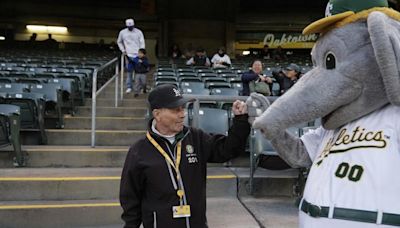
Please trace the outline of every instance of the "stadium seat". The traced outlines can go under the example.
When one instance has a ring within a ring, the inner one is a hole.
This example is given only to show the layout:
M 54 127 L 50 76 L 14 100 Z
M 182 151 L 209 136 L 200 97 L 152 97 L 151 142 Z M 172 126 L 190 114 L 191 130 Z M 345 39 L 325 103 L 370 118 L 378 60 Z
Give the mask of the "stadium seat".
M 213 88 L 212 90 L 211 88 L 210 95 L 216 95 L 233 96 L 238 96 L 239 94 L 239 93 L 236 89 L 230 88 Z
M 20 106 L 20 123 L 21 129 L 35 129 L 40 132 L 41 144 L 47 144 L 47 137 L 45 131 L 44 118 L 45 98 L 43 94 L 33 93 L 11 93 L 6 96 L 5 103 Z
M 191 82 L 193 81 L 185 81 L 180 83 L 180 88 L 182 89 L 187 88 L 196 89 L 194 88 L 204 89 L 205 87 L 205 86 L 203 82 L 195 81 Z
M 202 77 L 200 78 L 209 77 L 219 77 L 219 75 L 213 72 L 202 72 L 204 73 L 199 73 L 198 76 Z
M 56 84 L 61 85 L 62 89 L 62 99 L 63 103 L 62 108 L 64 109 L 71 114 L 74 115 L 76 110 L 75 109 L 75 102 L 76 98 L 79 98 L 80 94 L 78 86 L 76 83 L 74 78 L 53 78 L 55 79 L 50 79 L 48 80 L 48 84 Z
M 155 75 L 158 76 L 174 76 L 174 78 L 176 74 L 175 73 L 175 72 L 166 71 L 162 71 L 160 72 L 156 72 Z
M 219 73 L 219 75 L 218 73 L 219 77 L 228 78 L 235 78 L 239 76 L 235 73 Z
M 189 73 L 193 73 L 195 71 L 191 68 L 178 68 L 177 71 L 179 73 L 187 73 L 185 72 Z
M 206 132 L 214 134 L 221 134 L 226 135 L 228 134 L 229 126 L 228 112 L 226 110 L 211 108 L 200 108 L 198 118 L 199 116 L 199 128 Z
M 174 76 L 156 76 L 155 79 L 155 81 L 178 81 L 176 77 Z
M 66 74 L 62 74 L 57 76 L 57 78 L 61 78 L 72 79 L 74 80 L 75 88 L 78 91 L 79 95 L 76 95 L 75 98 L 77 100 L 76 104 L 82 105 L 84 104 L 85 92 L 85 88 L 86 84 L 85 80 L 85 75 L 81 73 L 70 73 Z
M 219 69 L 215 69 L 215 71 L 219 74 L 230 74 L 233 72 L 229 69 L 225 68 L 221 68 Z
M 7 76 L 7 77 L 20 78 L 29 78 L 30 76 L 31 75 L 27 73 L 15 72 L 10 72 Z
M 33 75 L 32 76 L 32 77 L 37 78 L 55 78 L 56 76 L 55 74 L 47 72 L 43 72 L 45 73 L 36 73 Z
M 26 166 L 26 159 L 21 149 L 20 136 L 19 132 L 20 130 L 20 109 L 18 106 L 5 104 L 0 104 L 0 143 L 2 146 L 11 145 L 13 146 L 13 162 L 14 166 Z
M 15 79 L 14 78 L 0 77 L 0 83 L 5 84 L 7 84 L 15 82 Z
M 178 80 L 180 82 L 199 82 L 203 83 L 203 82 L 200 77 L 194 76 L 181 76 L 183 77 L 179 77 Z
M 183 94 L 202 95 L 210 95 L 210 90 L 203 87 L 204 88 L 195 87 L 191 87 L 193 88 L 183 88 L 181 89 Z
M 217 88 L 231 88 L 231 84 L 228 82 L 221 82 L 223 81 L 219 82 L 211 81 L 212 82 L 207 82 L 206 84 L 206 88 L 210 89 Z
M 177 81 L 156 81 L 155 84 L 155 86 L 158 86 L 164 84 L 171 84 L 176 86 L 177 88 L 178 86 L 179 85 Z
M 225 78 L 215 77 L 203 77 L 202 80 L 204 83 L 213 82 L 226 82 L 226 79 Z
M 64 121 L 62 111 L 63 104 L 62 93 L 62 86 L 58 84 L 42 84 L 38 85 L 35 85 L 31 86 L 30 91 L 34 93 L 40 93 L 45 95 L 45 119 L 57 118 L 56 119 L 56 126 L 54 127 L 60 128 L 64 128 Z
M 159 67 L 158 69 L 157 67 L 157 72 L 161 73 L 161 72 L 165 73 L 163 72 L 167 73 L 168 72 L 175 73 L 175 70 L 173 68 L 165 67 Z
M 215 74 L 215 73 L 212 69 L 206 68 L 197 68 L 196 71 L 198 74 L 206 73 Z
M 197 73 L 193 72 L 179 72 L 178 75 L 178 77 L 198 77 Z
M 29 92 L 30 86 L 29 88 L 29 84 L 17 83 L 1 83 L 0 86 L 0 92 L 9 93 L 18 93 Z

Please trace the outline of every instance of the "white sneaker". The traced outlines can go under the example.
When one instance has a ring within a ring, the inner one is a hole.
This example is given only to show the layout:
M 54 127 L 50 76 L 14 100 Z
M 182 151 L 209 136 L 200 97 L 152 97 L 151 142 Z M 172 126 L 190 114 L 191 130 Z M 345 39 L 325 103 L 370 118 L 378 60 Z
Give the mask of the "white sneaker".
M 131 87 L 130 89 L 129 87 L 126 91 L 126 93 L 131 93 L 132 91 Z

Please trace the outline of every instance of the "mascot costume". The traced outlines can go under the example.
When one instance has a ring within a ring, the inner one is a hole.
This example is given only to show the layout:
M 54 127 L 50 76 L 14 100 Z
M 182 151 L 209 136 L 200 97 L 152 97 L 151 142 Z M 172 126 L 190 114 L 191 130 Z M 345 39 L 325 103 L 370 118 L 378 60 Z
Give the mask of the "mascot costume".
M 265 97 L 252 93 L 246 103 L 254 129 L 260 129 L 284 160 L 293 167 L 308 167 L 310 170 L 302 199 L 299 206 L 299 219 L 300 227 L 309 228 L 331 228 L 346 227 L 363 228 L 378 227 L 383 228 L 400 226 L 400 13 L 389 8 L 386 0 L 329 0 L 326 11 L 326 17 L 311 24 L 303 30 L 304 34 L 317 33 L 321 34 L 311 53 L 314 68 L 303 76 L 291 89 L 270 106 Z M 322 117 L 322 126 L 304 135 L 300 138 L 291 135 L 285 129 L 300 123 L 311 121 Z

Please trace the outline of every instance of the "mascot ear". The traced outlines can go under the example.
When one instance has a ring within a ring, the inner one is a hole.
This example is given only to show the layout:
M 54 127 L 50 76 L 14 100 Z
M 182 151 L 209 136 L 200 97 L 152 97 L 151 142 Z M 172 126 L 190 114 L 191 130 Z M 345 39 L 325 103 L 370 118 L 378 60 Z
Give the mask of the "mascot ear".
M 382 77 L 385 88 L 386 94 L 390 103 L 394 105 L 400 106 L 400 76 L 399 72 L 400 60 L 400 22 L 395 20 L 380 12 L 372 12 L 368 17 L 368 29 L 375 55 Z

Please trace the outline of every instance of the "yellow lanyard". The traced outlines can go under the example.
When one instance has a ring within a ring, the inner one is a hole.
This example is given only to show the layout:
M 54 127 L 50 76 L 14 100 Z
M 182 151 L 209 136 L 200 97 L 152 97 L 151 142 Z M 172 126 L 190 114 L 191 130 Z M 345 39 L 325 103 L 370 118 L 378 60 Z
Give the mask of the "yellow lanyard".
M 179 169 L 181 158 L 181 143 L 180 141 L 177 145 L 177 153 L 176 162 L 173 162 L 166 152 L 163 149 L 151 136 L 149 132 L 148 131 L 146 135 L 148 139 L 159 152 L 166 160 L 175 170 L 177 175 L 178 180 L 180 175 Z
M 179 168 L 181 157 L 181 143 L 180 141 L 177 145 L 177 153 L 176 162 L 174 163 L 168 155 L 163 149 L 151 136 L 149 132 L 147 132 L 146 136 L 148 139 L 159 152 L 166 160 L 175 170 L 177 175 L 177 178 L 178 182 L 180 178 L 180 173 Z M 184 195 L 184 191 L 182 189 L 178 189 L 177 192 L 178 197 L 179 197 L 181 201 Z

